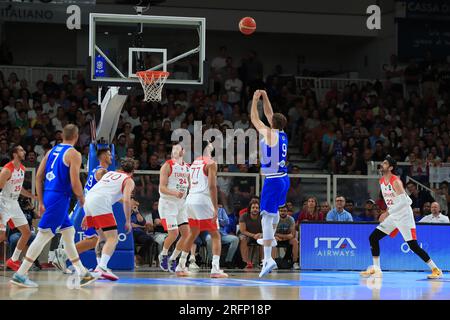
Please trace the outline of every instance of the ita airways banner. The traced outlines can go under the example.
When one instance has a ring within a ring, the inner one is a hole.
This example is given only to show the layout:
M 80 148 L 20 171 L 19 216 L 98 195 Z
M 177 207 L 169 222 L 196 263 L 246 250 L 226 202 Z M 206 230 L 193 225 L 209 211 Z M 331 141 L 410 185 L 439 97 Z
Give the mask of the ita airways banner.
M 301 223 L 300 228 L 300 261 L 302 270 L 314 269 L 325 270 L 363 270 L 373 263 L 368 238 L 371 232 L 376 228 L 377 224 L 373 223 Z M 403 239 L 399 232 L 395 238 L 387 236 L 380 241 L 381 258 L 380 258 L 382 270 L 402 271 L 428 270 L 428 266 L 417 256 L 411 251 L 408 245 Z M 447 245 L 450 241 L 450 224 L 417 224 L 417 236 L 419 245 L 426 250 L 439 267 L 446 271 L 450 270 L 450 251 Z

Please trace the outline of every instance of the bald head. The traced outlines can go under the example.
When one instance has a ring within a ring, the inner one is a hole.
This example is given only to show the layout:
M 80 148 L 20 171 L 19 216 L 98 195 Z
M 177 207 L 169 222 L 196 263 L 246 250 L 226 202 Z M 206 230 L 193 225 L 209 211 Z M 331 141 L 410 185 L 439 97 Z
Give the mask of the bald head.
M 183 147 L 179 144 L 177 144 L 172 147 L 171 156 L 172 158 L 177 160 L 182 159 L 184 155 L 184 151 Z
M 431 205 L 431 213 L 436 216 L 438 216 L 440 213 L 441 209 L 439 203 L 435 202 L 434 201 Z

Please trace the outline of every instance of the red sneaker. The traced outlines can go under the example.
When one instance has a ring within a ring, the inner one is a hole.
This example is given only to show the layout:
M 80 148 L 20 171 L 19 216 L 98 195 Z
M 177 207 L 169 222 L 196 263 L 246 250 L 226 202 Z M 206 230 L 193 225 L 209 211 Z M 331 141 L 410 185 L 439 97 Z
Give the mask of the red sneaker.
M 247 270 L 253 269 L 253 263 L 251 262 L 247 262 L 247 264 L 245 268 Z
M 14 271 L 18 271 L 21 265 L 21 262 L 19 261 L 14 261 L 10 258 L 11 259 L 8 259 L 6 263 L 7 267 Z

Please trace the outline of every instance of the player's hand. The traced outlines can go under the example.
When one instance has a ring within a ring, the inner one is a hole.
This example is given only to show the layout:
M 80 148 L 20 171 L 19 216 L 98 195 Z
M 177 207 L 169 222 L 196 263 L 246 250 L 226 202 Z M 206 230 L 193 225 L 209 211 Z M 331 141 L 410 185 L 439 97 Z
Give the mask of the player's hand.
M 265 98 L 269 97 L 267 96 L 267 92 L 264 90 L 259 90 L 259 92 L 260 92 L 262 97 Z
M 86 216 L 85 216 L 82 221 L 81 226 L 83 230 L 87 230 L 88 229 L 87 218 Z
M 132 230 L 131 222 L 130 221 L 126 221 L 124 228 L 125 227 L 126 234 L 129 234 Z
M 261 94 L 260 90 L 255 90 L 253 97 L 253 101 L 258 101 L 260 99 L 261 95 Z
M 382 222 L 387 218 L 388 214 L 387 210 L 386 212 L 382 213 L 379 217 L 378 221 L 381 222 Z
M 177 191 L 176 196 L 176 198 L 181 199 L 184 197 L 184 193 L 180 191 Z
M 218 217 L 218 208 L 215 208 L 214 210 L 214 214 L 212 218 L 212 221 L 217 221 Z
M 42 203 L 39 204 L 39 209 L 37 214 L 39 218 L 42 217 L 42 216 L 46 209 L 45 208 L 44 204 Z

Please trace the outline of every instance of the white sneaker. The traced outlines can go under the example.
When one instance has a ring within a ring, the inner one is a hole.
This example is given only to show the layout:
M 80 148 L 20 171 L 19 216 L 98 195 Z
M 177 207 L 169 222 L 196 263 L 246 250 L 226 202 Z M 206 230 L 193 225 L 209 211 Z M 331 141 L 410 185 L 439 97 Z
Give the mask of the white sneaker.
M 260 278 L 271 272 L 277 265 L 275 261 L 271 258 L 270 260 L 264 262 L 263 267 L 259 275 Z
M 257 241 L 256 241 L 259 245 L 263 246 L 264 244 L 264 240 L 262 239 L 257 239 Z M 272 241 L 272 247 L 276 247 L 277 246 L 277 242 L 274 238 Z
M 210 278 L 228 278 L 228 274 L 227 274 L 222 270 L 221 270 L 218 268 L 213 266 L 211 270 Z
M 381 278 L 382 276 L 382 272 L 380 268 L 376 266 L 372 265 L 367 268 L 367 270 L 360 272 L 360 276 L 365 277 Z
M 189 264 L 188 270 L 192 272 L 197 272 L 201 269 L 200 268 L 196 263 L 195 260 L 191 260 L 190 259 Z
M 179 265 L 177 265 L 175 272 L 177 277 L 187 277 L 191 274 L 190 273 L 187 267 L 183 268 Z
M 299 270 L 300 268 L 299 263 L 297 262 L 293 264 L 293 269 L 295 270 Z

